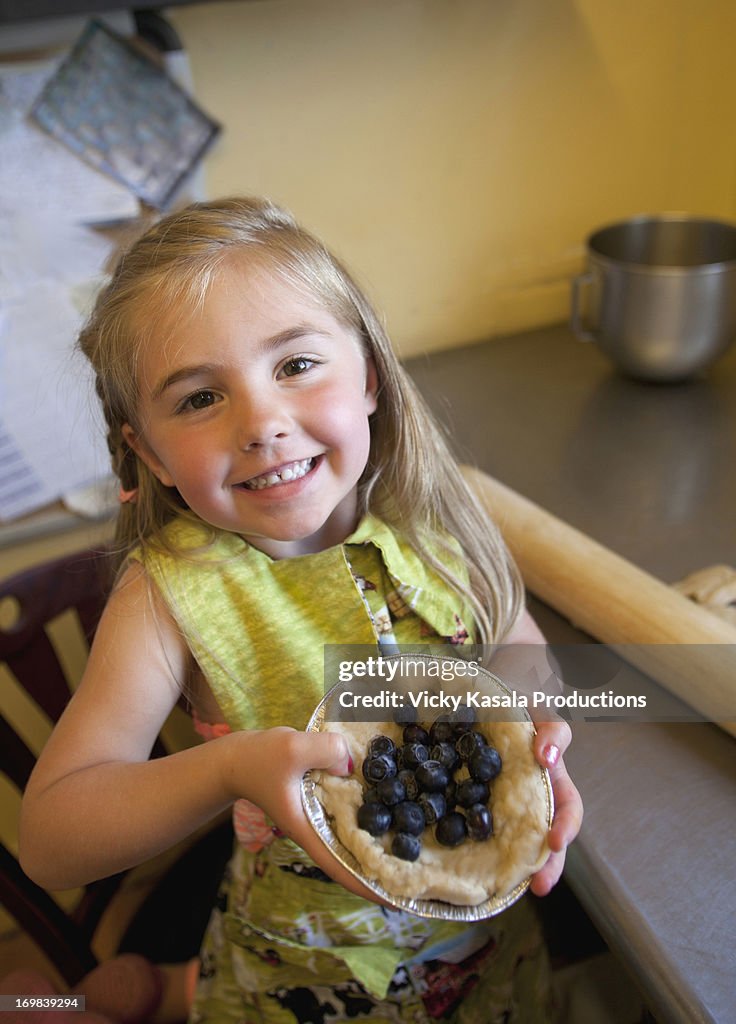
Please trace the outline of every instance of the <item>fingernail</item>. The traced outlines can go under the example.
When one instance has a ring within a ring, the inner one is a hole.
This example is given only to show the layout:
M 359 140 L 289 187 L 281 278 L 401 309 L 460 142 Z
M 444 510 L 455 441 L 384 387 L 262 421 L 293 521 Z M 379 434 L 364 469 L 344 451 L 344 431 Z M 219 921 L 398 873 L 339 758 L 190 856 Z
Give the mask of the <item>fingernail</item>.
M 354 770 L 354 764 L 353 760 L 351 756 L 348 757 L 348 761 L 347 768 L 348 774 L 352 774 Z
M 549 744 L 543 748 L 543 754 L 547 763 L 550 767 L 554 767 L 558 760 L 560 755 L 560 749 L 554 744 Z

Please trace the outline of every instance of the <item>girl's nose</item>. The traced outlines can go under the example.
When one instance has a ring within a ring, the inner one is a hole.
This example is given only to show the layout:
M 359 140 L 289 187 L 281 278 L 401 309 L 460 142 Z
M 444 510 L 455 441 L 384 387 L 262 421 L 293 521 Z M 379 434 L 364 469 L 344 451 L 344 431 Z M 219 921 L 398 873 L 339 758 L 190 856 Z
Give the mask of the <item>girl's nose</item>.
M 287 437 L 292 427 L 292 421 L 285 404 L 273 396 L 255 394 L 239 400 L 235 416 L 237 443 L 242 450 L 271 444 L 275 440 Z

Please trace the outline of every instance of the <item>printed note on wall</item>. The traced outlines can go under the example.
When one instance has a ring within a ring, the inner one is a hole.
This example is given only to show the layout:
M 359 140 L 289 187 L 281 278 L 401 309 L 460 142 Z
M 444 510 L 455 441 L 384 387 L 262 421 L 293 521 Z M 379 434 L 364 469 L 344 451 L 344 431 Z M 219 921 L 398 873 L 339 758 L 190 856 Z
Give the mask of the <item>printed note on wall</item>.
M 91 373 L 81 355 L 74 350 L 73 343 L 84 315 L 73 302 L 68 289 L 56 280 L 40 281 L 33 293 L 18 295 L 4 303 L 0 325 L 0 520 L 6 521 L 53 501 L 64 493 L 104 477 L 109 471 L 109 459 L 104 441 L 104 432 L 94 393 Z

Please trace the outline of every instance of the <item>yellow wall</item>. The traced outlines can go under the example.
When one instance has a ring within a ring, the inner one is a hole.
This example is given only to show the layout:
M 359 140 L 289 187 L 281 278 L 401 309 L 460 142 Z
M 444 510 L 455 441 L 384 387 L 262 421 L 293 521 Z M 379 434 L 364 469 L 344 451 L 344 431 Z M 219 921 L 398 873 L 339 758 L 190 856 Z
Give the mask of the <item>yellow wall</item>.
M 199 100 L 227 129 L 207 164 L 208 193 L 214 195 L 241 191 L 267 194 L 286 204 L 345 258 L 383 311 L 399 351 L 405 355 L 562 320 L 567 316 L 570 277 L 582 265 L 584 236 L 601 223 L 638 213 L 677 210 L 728 217 L 736 213 L 735 53 L 736 7 L 732 0 L 376 0 L 241 0 L 180 8 L 168 12 L 190 53 Z

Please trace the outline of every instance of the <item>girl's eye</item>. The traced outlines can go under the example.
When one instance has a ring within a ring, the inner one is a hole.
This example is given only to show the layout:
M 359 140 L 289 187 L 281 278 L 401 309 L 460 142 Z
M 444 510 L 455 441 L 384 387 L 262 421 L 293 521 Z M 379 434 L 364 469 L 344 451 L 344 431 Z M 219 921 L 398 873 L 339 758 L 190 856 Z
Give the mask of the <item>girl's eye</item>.
M 186 398 L 180 407 L 181 411 L 191 410 L 196 411 L 206 408 L 213 404 L 217 401 L 217 395 L 212 391 L 203 389 L 194 393 Z
M 283 365 L 282 368 L 283 375 L 288 377 L 295 376 L 302 374 L 309 370 L 315 364 L 315 360 L 305 356 L 290 357 Z

